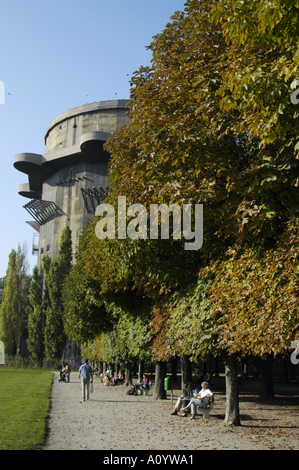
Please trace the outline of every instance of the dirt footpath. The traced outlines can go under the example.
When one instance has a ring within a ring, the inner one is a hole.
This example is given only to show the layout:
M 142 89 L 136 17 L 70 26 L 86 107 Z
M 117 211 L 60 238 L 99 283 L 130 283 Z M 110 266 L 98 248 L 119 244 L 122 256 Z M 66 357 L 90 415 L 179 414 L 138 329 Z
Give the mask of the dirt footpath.
M 229 428 L 223 425 L 225 410 L 225 394 L 214 389 L 215 395 L 215 406 L 206 422 L 199 414 L 195 420 L 171 415 L 173 406 L 170 399 L 156 401 L 150 396 L 134 396 L 126 395 L 127 388 L 123 386 L 103 387 L 95 377 L 94 388 L 89 401 L 81 403 L 81 384 L 77 373 L 71 373 L 71 383 L 58 383 L 59 374 L 55 373 L 52 390 L 51 407 L 49 415 L 46 441 L 43 450 L 98 450 L 113 451 L 152 450 L 161 451 L 228 450 L 240 450 L 299 449 L 299 398 L 279 395 L 272 404 L 262 405 L 258 397 L 249 391 L 240 392 L 240 409 L 242 426 Z M 174 391 L 174 404 L 178 395 L 178 391 Z

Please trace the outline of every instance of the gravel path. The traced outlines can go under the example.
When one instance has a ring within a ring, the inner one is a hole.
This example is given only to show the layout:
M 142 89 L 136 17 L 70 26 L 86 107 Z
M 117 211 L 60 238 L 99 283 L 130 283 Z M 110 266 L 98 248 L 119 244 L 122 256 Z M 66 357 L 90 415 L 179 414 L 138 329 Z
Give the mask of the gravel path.
M 97 377 L 94 381 L 94 391 L 89 400 L 81 404 L 81 384 L 77 373 L 71 373 L 71 383 L 58 383 L 59 374 L 55 373 L 52 390 L 51 407 L 48 420 L 48 432 L 43 450 L 81 450 L 130 451 L 134 450 L 177 451 L 190 451 L 206 449 L 214 450 L 231 449 L 245 450 L 264 449 L 299 449 L 299 416 L 298 399 L 295 404 L 284 397 L 282 402 L 281 397 L 273 404 L 263 405 L 251 395 L 240 395 L 240 409 L 242 426 L 230 428 L 223 425 L 225 410 L 225 393 L 215 393 L 215 406 L 208 421 L 203 420 L 199 414 L 195 420 L 171 415 L 173 407 L 169 396 L 167 400 L 155 400 L 150 396 L 132 396 L 126 395 L 127 388 L 123 386 L 105 387 L 100 384 Z M 174 395 L 174 404 L 178 394 L 175 390 Z

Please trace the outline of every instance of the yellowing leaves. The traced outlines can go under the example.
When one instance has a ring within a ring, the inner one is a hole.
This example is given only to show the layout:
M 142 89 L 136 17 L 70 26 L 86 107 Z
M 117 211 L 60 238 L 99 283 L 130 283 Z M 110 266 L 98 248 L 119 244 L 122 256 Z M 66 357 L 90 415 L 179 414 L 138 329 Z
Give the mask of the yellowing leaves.
M 220 345 L 225 348 L 228 343 L 230 352 L 241 351 L 258 355 L 266 353 L 284 354 L 288 346 L 298 333 L 299 327 L 299 281 L 296 273 L 299 267 L 298 262 L 294 260 L 290 246 L 299 247 L 298 228 L 298 221 L 291 221 L 289 225 L 289 230 L 281 239 L 276 250 L 271 250 L 259 255 L 253 251 L 249 251 L 238 257 L 231 258 L 210 268 L 210 271 L 215 273 L 215 279 L 208 292 L 208 298 L 220 314 L 218 321 L 218 330 Z

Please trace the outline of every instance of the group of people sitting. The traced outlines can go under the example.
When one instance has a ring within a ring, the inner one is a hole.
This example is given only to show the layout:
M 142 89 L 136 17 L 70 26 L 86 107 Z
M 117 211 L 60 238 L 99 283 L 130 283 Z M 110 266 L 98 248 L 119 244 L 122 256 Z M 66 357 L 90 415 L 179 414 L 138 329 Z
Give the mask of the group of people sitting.
M 209 387 L 209 383 L 206 381 L 201 382 L 201 390 L 197 384 L 195 386 L 189 383 L 185 383 L 182 391 L 182 395 L 179 396 L 174 409 L 171 415 L 177 415 L 179 411 L 183 412 L 182 416 L 185 417 L 191 412 L 191 419 L 195 419 L 196 407 L 204 407 L 208 406 L 213 395 Z M 104 385 L 117 385 L 123 382 L 125 377 L 122 371 L 119 371 L 117 376 L 111 374 L 111 372 L 108 368 L 105 373 L 100 375 L 100 382 Z M 134 395 L 138 395 L 139 390 L 149 388 L 149 379 L 144 374 L 142 381 L 135 384 L 133 388 L 127 392 L 127 394 Z M 197 381 L 199 385 L 201 378 Z
M 196 410 L 196 406 L 205 407 L 209 405 L 210 398 L 213 397 L 213 394 L 209 388 L 209 382 L 202 382 L 200 390 L 197 386 L 192 390 L 192 385 L 188 383 L 184 384 L 184 386 L 181 397 L 179 396 L 174 409 L 171 415 L 177 415 L 180 410 L 184 413 L 181 415 L 185 417 L 191 412 L 191 419 L 195 419 Z
M 121 370 L 119 371 L 117 376 L 113 375 L 109 369 L 108 368 L 104 374 L 100 374 L 100 383 L 107 386 L 108 385 L 110 385 L 115 386 L 124 381 L 124 375 L 122 371 Z

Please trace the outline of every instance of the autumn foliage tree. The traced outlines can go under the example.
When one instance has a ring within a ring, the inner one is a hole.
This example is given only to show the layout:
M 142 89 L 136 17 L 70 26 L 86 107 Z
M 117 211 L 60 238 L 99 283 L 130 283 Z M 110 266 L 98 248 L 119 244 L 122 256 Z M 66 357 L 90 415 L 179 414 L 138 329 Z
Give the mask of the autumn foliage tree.
M 213 302 L 213 315 L 217 320 L 217 331 L 220 338 L 219 345 L 226 348 L 232 353 L 244 351 L 248 354 L 259 356 L 270 354 L 276 355 L 285 353 L 298 334 L 299 326 L 299 279 L 298 250 L 299 246 L 298 231 L 298 219 L 290 221 L 283 235 L 279 240 L 275 248 L 259 254 L 252 250 L 248 250 L 238 258 L 232 250 L 231 256 L 228 260 L 216 263 L 211 267 L 215 274 L 215 278 L 209 290 L 208 298 Z
M 161 34 L 154 37 L 149 47 L 153 56 L 151 67 L 141 67 L 132 78 L 131 96 L 128 111 L 131 122 L 109 138 L 105 149 L 111 153 L 110 174 L 111 190 L 106 202 L 117 208 L 118 196 L 126 196 L 127 204 L 142 203 L 148 211 L 151 204 L 204 204 L 204 245 L 199 252 L 184 251 L 184 240 L 160 240 L 151 240 L 148 232 L 146 237 L 135 239 L 117 240 L 118 221 L 116 210 L 116 240 L 98 240 L 95 235 L 97 217 L 90 225 L 85 234 L 86 246 L 81 250 L 79 271 L 85 279 L 80 295 L 91 305 L 105 305 L 105 312 L 116 293 L 123 306 L 132 293 L 138 298 L 146 298 L 151 312 L 149 327 L 152 353 L 158 362 L 173 354 L 182 353 L 197 358 L 222 351 L 227 361 L 228 378 L 235 372 L 234 353 L 259 354 L 285 352 L 297 332 L 297 284 L 296 245 L 298 210 L 297 190 L 299 178 L 297 132 L 298 111 L 290 99 L 297 73 L 298 47 L 295 37 L 298 27 L 297 4 L 288 0 L 271 2 L 252 0 L 236 1 L 188 0 L 184 12 L 176 12 Z M 230 392 L 236 389 L 236 382 L 228 383 L 227 424 L 239 424 L 237 401 Z M 82 313 L 82 328 L 89 324 L 88 314 Z

